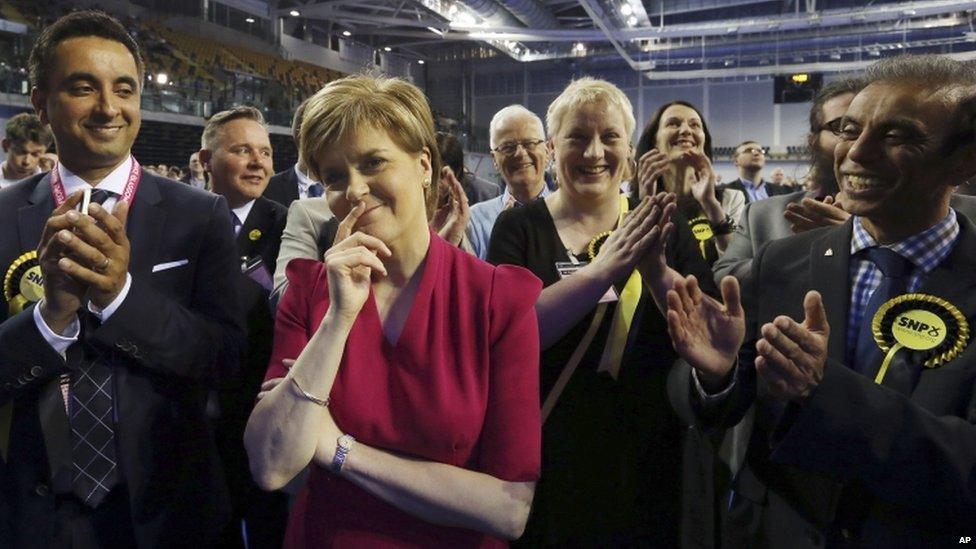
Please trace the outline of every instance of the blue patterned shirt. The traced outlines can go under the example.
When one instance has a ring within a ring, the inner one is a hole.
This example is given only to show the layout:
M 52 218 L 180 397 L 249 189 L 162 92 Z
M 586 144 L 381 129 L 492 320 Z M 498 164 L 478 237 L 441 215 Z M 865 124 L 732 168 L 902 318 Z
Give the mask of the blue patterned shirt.
M 482 260 L 486 259 L 491 232 L 498 217 L 505 208 L 507 202 L 512 201 L 514 206 L 522 206 L 511 193 L 506 185 L 503 193 L 495 198 L 478 203 L 470 208 L 470 218 L 467 230 L 467 236 L 475 254 Z M 543 185 L 542 190 L 535 199 L 544 198 L 553 192 L 547 185 Z
M 917 291 L 929 273 L 937 267 L 951 252 L 958 238 L 960 231 L 956 212 L 950 208 L 947 216 L 931 227 L 896 243 L 883 246 L 894 251 L 911 262 L 914 267 L 909 280 L 909 292 Z M 847 349 L 852 350 L 856 345 L 858 332 L 868 301 L 881 282 L 882 274 L 873 262 L 857 254 L 867 248 L 878 246 L 875 240 L 862 226 L 860 217 L 855 216 L 853 222 L 853 231 L 850 252 L 851 301 L 848 314 L 847 339 Z

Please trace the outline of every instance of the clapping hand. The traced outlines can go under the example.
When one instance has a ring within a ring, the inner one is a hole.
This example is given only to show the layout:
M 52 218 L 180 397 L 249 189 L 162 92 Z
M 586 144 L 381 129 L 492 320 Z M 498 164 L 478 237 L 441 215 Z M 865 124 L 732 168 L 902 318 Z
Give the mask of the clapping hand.
M 638 165 L 637 183 L 638 197 L 643 198 L 647 196 L 655 196 L 657 193 L 657 181 L 667 172 L 670 167 L 672 162 L 668 155 L 655 148 L 643 154 L 639 160 Z
M 656 205 L 657 200 L 652 197 L 645 197 L 633 211 L 629 212 L 622 223 L 604 242 L 592 263 L 594 267 L 605 269 L 609 281 L 613 282 L 633 271 L 639 261 L 645 256 L 652 245 L 661 238 L 663 229 L 657 226 L 657 222 L 661 219 L 662 209 Z
M 788 204 L 784 216 L 791 224 L 791 229 L 795 235 L 816 228 L 843 224 L 851 215 L 842 208 L 840 195 L 836 198 L 827 195 L 822 203 L 812 198 L 804 198 L 798 203 Z
M 739 284 L 735 278 L 727 276 L 721 281 L 721 291 L 724 305 L 701 291 L 694 276 L 675 281 L 674 288 L 667 293 L 667 315 L 668 327 L 675 349 L 698 373 L 699 378 L 706 387 L 717 388 L 726 377 L 734 365 L 745 334 L 745 319 L 740 300 Z
M 39 262 L 44 282 L 44 299 L 40 306 L 42 316 L 47 324 L 58 334 L 69 325 L 82 305 L 87 288 L 84 284 L 68 275 L 62 266 L 62 262 L 68 264 L 71 260 L 63 257 L 67 250 L 66 242 L 76 238 L 72 233 L 73 225 L 69 216 L 69 212 L 73 213 L 72 218 L 80 215 L 73 210 L 81 200 L 83 193 L 80 191 L 75 193 L 60 206 L 54 210 L 45 225 L 38 248 Z
M 68 274 L 89 289 L 88 296 L 94 306 L 104 309 L 119 295 L 126 281 L 130 256 L 130 245 L 125 232 L 125 224 L 128 213 L 128 203 L 119 199 L 111 213 L 97 203 L 90 204 L 88 216 L 71 210 L 66 215 L 73 228 L 73 232 L 66 234 L 62 232 L 59 237 L 64 247 L 65 256 L 58 265 Z
M 441 189 L 448 191 L 449 197 L 436 211 L 430 225 L 440 236 L 455 246 L 460 243 L 468 224 L 470 217 L 469 203 L 463 187 L 451 168 L 445 166 L 441 171 Z
M 712 166 L 711 162 L 703 152 L 695 149 L 684 151 L 682 158 L 694 168 L 688 176 L 693 178 L 691 182 L 691 188 L 692 196 L 704 207 L 708 201 L 715 201 L 716 175 Z
M 380 257 L 389 258 L 393 254 L 384 242 L 373 236 L 360 232 L 349 233 L 355 223 L 365 210 L 365 203 L 359 202 L 340 224 L 336 237 L 336 244 L 325 252 L 324 259 L 328 276 L 330 304 L 329 313 L 349 323 L 353 322 L 364 304 L 369 294 L 372 275 L 374 271 L 383 276 L 388 273 Z
M 802 324 L 786 316 L 780 316 L 760 328 L 762 338 L 757 343 L 756 348 L 759 354 L 755 363 L 758 375 L 773 395 L 781 400 L 803 402 L 817 386 L 822 378 L 827 355 L 827 346 L 830 330 L 821 296 L 817 291 L 809 291 L 804 298 L 804 320 Z
M 652 237 L 643 257 L 638 264 L 638 268 L 645 283 L 649 284 L 656 280 L 660 280 L 667 269 L 666 246 L 671 234 L 674 230 L 674 225 L 671 221 L 671 217 L 676 208 L 676 194 L 663 192 L 652 196 L 653 208 L 650 217 Z

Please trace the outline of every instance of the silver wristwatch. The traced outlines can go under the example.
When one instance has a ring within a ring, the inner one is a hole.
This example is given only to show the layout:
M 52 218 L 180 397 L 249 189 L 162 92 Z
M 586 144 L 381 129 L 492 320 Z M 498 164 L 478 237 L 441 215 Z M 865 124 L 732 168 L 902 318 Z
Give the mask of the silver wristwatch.
M 355 438 L 348 434 L 344 434 L 337 439 L 337 445 L 335 454 L 331 464 L 331 469 L 334 474 L 339 474 L 345 461 L 347 456 L 351 450 L 356 441 Z

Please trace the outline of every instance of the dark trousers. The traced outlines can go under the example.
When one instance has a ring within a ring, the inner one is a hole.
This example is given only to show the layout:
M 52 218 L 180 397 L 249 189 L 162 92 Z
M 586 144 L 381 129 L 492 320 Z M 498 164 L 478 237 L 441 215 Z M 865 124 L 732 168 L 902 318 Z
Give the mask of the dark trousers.
M 124 485 L 118 485 L 109 493 L 98 508 L 93 509 L 84 504 L 72 494 L 58 495 L 56 503 L 56 528 L 51 549 L 102 549 L 131 548 L 136 546 L 129 506 L 129 495 Z

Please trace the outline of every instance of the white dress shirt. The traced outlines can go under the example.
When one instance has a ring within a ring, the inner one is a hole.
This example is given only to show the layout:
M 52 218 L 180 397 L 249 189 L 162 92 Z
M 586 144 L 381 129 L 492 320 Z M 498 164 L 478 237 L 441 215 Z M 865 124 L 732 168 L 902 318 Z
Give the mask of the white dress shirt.
M 295 164 L 294 169 L 298 179 L 298 192 L 301 199 L 309 198 L 308 191 L 310 186 L 317 183 L 315 181 L 309 178 L 307 174 L 302 171 L 297 163 Z
M 256 200 L 251 200 L 242 206 L 231 210 L 240 223 L 235 226 L 235 237 L 239 234 L 240 230 L 244 225 L 249 214 Z

